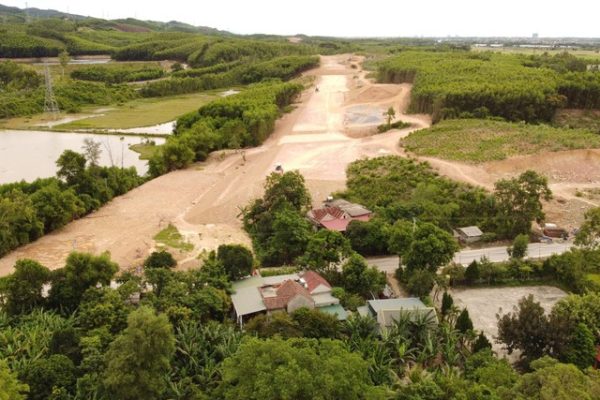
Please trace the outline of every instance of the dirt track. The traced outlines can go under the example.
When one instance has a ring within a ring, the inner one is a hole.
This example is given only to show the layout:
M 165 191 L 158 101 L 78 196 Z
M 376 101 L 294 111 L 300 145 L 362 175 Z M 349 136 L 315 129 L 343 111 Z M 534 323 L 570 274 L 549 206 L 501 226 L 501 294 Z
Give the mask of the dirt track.
M 314 204 L 318 204 L 330 194 L 345 187 L 347 165 L 356 159 L 391 154 L 405 155 L 403 149 L 398 146 L 399 139 L 418 129 L 429 127 L 432 121 L 428 115 L 408 115 L 397 112 L 408 107 L 411 85 L 374 84 L 365 78 L 365 72 L 349 67 L 362 61 L 358 56 L 340 55 L 322 57 L 320 67 L 307 73 L 314 76 L 318 93 L 313 87 L 304 92 L 295 110 L 277 120 L 275 131 L 262 146 L 244 151 L 225 151 L 212 154 L 207 162 L 194 165 L 187 169 L 166 174 L 116 199 L 98 211 L 11 253 L 0 260 L 0 276 L 9 273 L 18 258 L 33 258 L 53 269 L 63 266 L 65 258 L 73 249 L 97 253 L 109 251 L 115 261 L 125 268 L 138 266 L 155 245 L 152 237 L 169 223 L 173 223 L 194 247 L 194 252 L 175 255 L 184 267 L 197 264 L 196 256 L 223 243 L 250 243 L 239 221 L 240 208 L 261 195 L 264 179 L 280 162 L 285 170 L 299 170 L 306 179 Z M 532 168 L 547 175 L 557 198 L 545 206 L 548 220 L 572 229 L 582 220 L 584 211 L 600 203 L 599 199 L 588 199 L 575 196 L 576 189 L 600 187 L 600 152 L 579 150 L 515 158 L 476 166 L 432 158 L 423 158 L 442 174 L 454 179 L 491 189 L 496 180 L 516 175 L 526 169 Z M 409 128 L 372 136 L 373 129 L 382 119 L 382 112 L 392 105 L 397 113 L 396 118 L 414 124 Z
M 374 124 L 359 123 L 365 120 L 374 121 L 381 117 L 381 111 L 392 105 L 396 110 L 405 109 L 410 95 L 410 85 L 382 85 L 369 83 L 364 77 L 364 72 L 350 68 L 350 55 L 322 57 L 321 67 L 308 73 L 316 78 L 317 93 L 313 87 L 304 92 L 296 109 L 279 120 L 272 136 L 261 147 L 240 151 L 229 151 L 213 154 L 207 162 L 162 176 L 116 199 L 98 211 L 11 253 L 0 260 L 0 276 L 10 273 L 15 261 L 20 258 L 34 258 L 53 269 L 63 266 L 66 257 L 73 249 L 98 253 L 109 250 L 113 259 L 124 268 L 137 266 L 154 247 L 153 236 L 168 223 L 174 223 L 195 247 L 194 252 L 178 255 L 179 259 L 190 265 L 195 263 L 195 256 L 200 252 L 216 248 L 220 243 L 235 242 L 250 243 L 242 229 L 239 217 L 240 208 L 262 194 L 263 180 L 280 162 L 285 170 L 297 169 L 305 176 L 315 204 L 326 198 L 330 193 L 345 188 L 345 166 L 357 159 L 387 154 L 402 154 L 397 144 L 400 137 L 430 124 L 430 117 L 422 115 L 397 115 L 397 119 L 413 122 L 413 127 L 374 136 L 365 136 L 364 132 L 373 128 Z M 361 61 L 356 57 L 352 61 L 356 63 Z

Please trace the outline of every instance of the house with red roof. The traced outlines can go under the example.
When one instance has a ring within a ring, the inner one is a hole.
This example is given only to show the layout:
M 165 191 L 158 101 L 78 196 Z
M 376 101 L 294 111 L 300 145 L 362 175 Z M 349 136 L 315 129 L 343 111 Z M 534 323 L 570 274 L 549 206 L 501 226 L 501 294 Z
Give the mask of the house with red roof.
M 290 313 L 300 308 L 316 309 L 336 316 L 341 320 L 346 319 L 347 313 L 340 304 L 340 300 L 332 295 L 332 287 L 322 276 L 313 271 L 303 271 L 298 273 L 266 277 L 258 276 L 248 277 L 232 284 L 234 292 L 231 297 L 237 321 L 241 325 L 246 320 L 258 314 L 264 313 L 268 314 L 281 311 Z
M 354 220 L 365 221 L 369 221 L 373 213 L 362 205 L 349 202 L 343 199 L 337 199 L 335 200 L 329 200 L 325 202 L 324 207 L 308 211 L 307 216 L 312 223 L 319 228 L 323 228 L 340 232 L 345 232 L 349 223 Z

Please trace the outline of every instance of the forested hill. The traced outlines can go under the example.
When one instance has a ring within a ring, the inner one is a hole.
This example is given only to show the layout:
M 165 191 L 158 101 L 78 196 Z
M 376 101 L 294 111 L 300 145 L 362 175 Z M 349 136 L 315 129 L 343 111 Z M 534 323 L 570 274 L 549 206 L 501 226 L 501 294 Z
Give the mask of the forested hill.
M 27 8 L 23 9 L 7 6 L 0 4 L 0 17 L 4 23 L 26 23 L 28 19 L 46 19 L 51 18 L 72 20 L 103 28 L 135 32 L 141 29 L 145 31 L 171 31 L 192 32 L 208 34 L 212 34 L 231 35 L 231 33 L 213 28 L 201 26 L 195 26 L 177 21 L 162 22 L 156 21 L 144 21 L 132 18 L 111 20 L 98 19 L 92 17 L 69 13 L 51 9 Z

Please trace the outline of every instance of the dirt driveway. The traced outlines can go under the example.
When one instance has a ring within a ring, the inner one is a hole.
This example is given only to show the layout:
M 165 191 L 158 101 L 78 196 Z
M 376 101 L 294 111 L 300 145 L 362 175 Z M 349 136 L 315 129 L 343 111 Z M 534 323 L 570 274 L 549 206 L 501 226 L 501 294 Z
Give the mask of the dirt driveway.
M 498 331 L 496 314 L 503 315 L 513 311 L 513 307 L 515 307 L 520 299 L 532 294 L 537 302 L 549 313 L 553 305 L 568 294 L 555 287 L 547 286 L 528 286 L 523 287 L 484 288 L 478 289 L 452 289 L 450 293 L 454 299 L 455 305 L 460 308 L 467 308 L 475 329 L 483 331 L 492 343 L 494 350 L 503 355 L 506 354 L 501 345 L 495 342 Z

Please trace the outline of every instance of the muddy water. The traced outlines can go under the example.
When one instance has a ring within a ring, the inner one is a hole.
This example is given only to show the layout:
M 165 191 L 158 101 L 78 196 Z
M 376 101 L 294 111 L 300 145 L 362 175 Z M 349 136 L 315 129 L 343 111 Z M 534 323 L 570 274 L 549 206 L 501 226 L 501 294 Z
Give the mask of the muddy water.
M 57 170 L 55 162 L 64 150 L 69 149 L 74 151 L 81 152 L 84 139 L 91 138 L 100 143 L 102 152 L 99 163 L 105 166 L 111 165 L 128 167 L 135 166 L 140 175 L 147 173 L 147 161 L 139 159 L 139 154 L 129 149 L 129 145 L 142 142 L 143 138 L 132 136 L 122 136 L 53 132 L 0 130 L 0 183 L 15 182 L 23 179 L 29 181 L 39 178 L 54 176 Z M 157 144 L 163 143 L 164 139 L 154 139 Z

